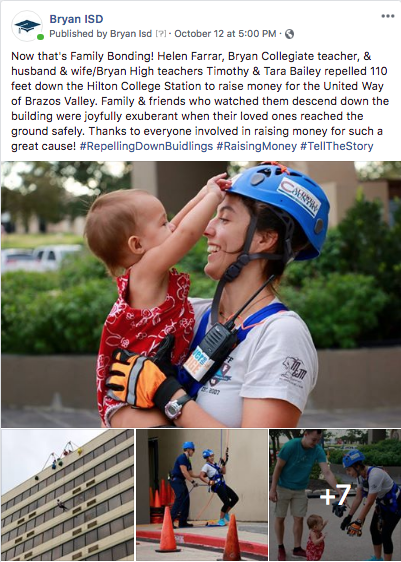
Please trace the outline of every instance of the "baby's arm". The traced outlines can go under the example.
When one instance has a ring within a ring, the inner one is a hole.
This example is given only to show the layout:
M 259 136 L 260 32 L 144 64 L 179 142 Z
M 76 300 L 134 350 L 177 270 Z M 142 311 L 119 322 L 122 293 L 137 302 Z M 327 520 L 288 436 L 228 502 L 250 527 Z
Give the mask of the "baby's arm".
M 192 199 L 178 212 L 170 222 L 172 224 L 177 228 L 177 227 L 185 216 L 203 199 L 207 192 L 207 186 L 204 186 L 193 199 Z
M 320 536 L 320 538 L 318 538 L 316 533 L 313 531 L 311 531 L 310 537 L 314 545 L 318 545 L 322 542 L 323 542 L 326 536 L 325 534 Z
M 161 245 L 151 249 L 147 252 L 136 266 L 140 266 L 141 271 L 147 276 L 151 276 L 164 273 L 186 255 L 186 254 L 196 243 L 202 235 L 210 219 L 218 206 L 225 196 L 224 190 L 229 188 L 232 185 L 230 180 L 225 179 L 225 174 L 221 174 L 210 179 L 206 186 L 206 193 L 179 222 L 176 229 L 173 232 Z
M 170 222 L 172 224 L 176 227 L 180 224 L 183 218 L 201 201 L 208 192 L 208 185 L 205 185 L 198 193 L 195 197 L 188 202 L 174 217 Z M 225 173 L 210 179 L 208 183 L 217 180 L 220 189 L 226 189 L 231 186 L 231 181 L 224 178 Z

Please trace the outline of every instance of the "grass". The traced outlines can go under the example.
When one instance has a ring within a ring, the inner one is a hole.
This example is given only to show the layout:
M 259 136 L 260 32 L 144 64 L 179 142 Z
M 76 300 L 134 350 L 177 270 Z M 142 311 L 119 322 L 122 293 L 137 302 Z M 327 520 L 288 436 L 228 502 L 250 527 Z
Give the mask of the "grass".
M 55 234 L 3 234 L 1 240 L 1 249 L 16 248 L 20 248 L 33 249 L 39 246 L 44 245 L 69 244 L 83 244 L 83 240 L 82 236 L 71 234 L 66 234 L 59 233 Z

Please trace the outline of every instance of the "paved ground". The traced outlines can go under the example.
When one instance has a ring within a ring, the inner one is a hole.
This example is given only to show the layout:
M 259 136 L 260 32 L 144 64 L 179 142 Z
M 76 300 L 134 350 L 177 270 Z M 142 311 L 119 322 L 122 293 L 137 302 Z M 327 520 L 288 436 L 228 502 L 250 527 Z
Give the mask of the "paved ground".
M 21 409 L 2 408 L 2 427 L 6 428 L 15 427 L 33 427 L 37 428 L 44 427 L 75 427 L 83 428 L 100 427 L 99 418 L 97 412 L 93 410 L 76 410 L 64 408 L 53 409 L 49 408 L 27 408 Z M 395 409 L 376 409 L 378 410 L 360 411 L 352 411 L 348 410 L 327 412 L 308 410 L 301 416 L 299 427 L 316 427 L 339 428 L 343 427 L 360 428 L 380 427 L 387 428 L 399 427 L 400 421 L 400 411 Z
M 363 530 L 363 534 L 360 538 L 349 537 L 346 533 L 340 529 L 341 520 L 334 515 L 330 506 L 326 506 L 324 500 L 320 499 L 309 499 L 308 510 L 308 514 L 317 514 L 322 516 L 324 520 L 328 520 L 329 522 L 325 529 L 327 536 L 325 540 L 325 550 L 322 559 L 324 561 L 346 561 L 369 560 L 373 555 L 373 551 L 369 529 L 372 513 L 372 509 L 368 516 Z M 277 542 L 274 530 L 274 504 L 270 501 L 270 512 L 269 516 L 270 524 L 269 549 L 269 560 L 277 560 Z M 299 560 L 292 556 L 293 541 L 292 528 L 292 517 L 287 517 L 284 543 L 287 551 L 287 560 Z M 401 523 L 399 523 L 393 534 L 393 541 L 394 547 L 393 560 L 397 561 L 401 561 Z M 309 532 L 305 521 L 302 545 L 305 549 Z
M 336 410 L 330 411 L 306 410 L 304 414 L 300 417 L 299 427 L 309 428 L 314 427 L 340 428 L 344 427 L 351 428 L 392 428 L 399 427 L 400 419 L 400 409 L 392 408 L 377 408 L 379 409 L 360 410 Z
M 174 531 L 178 548 L 182 549 L 182 553 L 156 553 L 157 543 L 150 543 L 142 539 L 149 532 L 154 533 L 156 530 L 159 534 L 163 525 L 137 525 L 137 560 L 217 560 L 223 551 L 225 539 L 228 531 L 228 526 L 222 527 L 213 527 L 209 528 L 200 522 L 194 522 L 194 527 L 186 529 L 178 529 Z M 237 525 L 238 536 L 240 544 L 253 543 L 259 545 L 265 550 L 268 543 L 268 523 L 250 523 L 238 522 Z M 185 544 L 190 536 L 194 536 L 199 538 L 199 542 L 203 545 L 202 549 L 190 547 Z M 266 560 L 265 556 L 249 555 L 243 551 L 241 555 L 243 560 Z M 222 548 L 216 548 L 219 542 Z M 244 547 L 246 551 L 251 549 L 248 545 L 248 548 Z
M 215 561 L 220 558 L 221 561 L 222 552 L 217 550 L 205 549 L 200 550 L 179 545 L 176 546 L 182 551 L 173 553 L 156 553 L 157 544 L 141 541 L 137 541 L 136 550 L 136 560 L 141 561 L 163 562 L 164 561 Z M 241 555 L 241 559 L 245 561 L 250 560 L 255 560 L 255 558 L 251 558 Z
M 100 428 L 100 420 L 97 411 L 67 409 L 65 408 L 53 410 L 49 408 L 27 408 L 21 409 L 2 408 L 2 412 L 1 419 L 3 428 L 17 428 L 21 427 L 28 428 L 62 428 L 66 427 L 83 428 Z

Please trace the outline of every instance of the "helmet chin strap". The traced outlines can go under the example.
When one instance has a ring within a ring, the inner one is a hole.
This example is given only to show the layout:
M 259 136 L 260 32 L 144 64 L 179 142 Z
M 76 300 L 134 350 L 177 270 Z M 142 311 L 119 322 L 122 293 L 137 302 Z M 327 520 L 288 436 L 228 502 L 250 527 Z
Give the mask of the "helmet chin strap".
M 236 261 L 228 267 L 219 281 L 215 293 L 212 304 L 211 313 L 211 321 L 212 325 L 218 323 L 219 306 L 222 294 L 225 284 L 234 281 L 240 274 L 244 266 L 254 260 L 261 259 L 281 261 L 286 265 L 294 259 L 295 255 L 292 249 L 291 241 L 294 230 L 294 224 L 293 220 L 286 212 L 279 209 L 270 208 L 283 222 L 285 226 L 285 232 L 284 251 L 282 254 L 268 253 L 261 253 L 249 254 L 249 250 L 256 230 L 257 218 L 253 213 L 248 227 L 244 245 Z M 266 281 L 251 299 L 255 298 L 263 288 L 273 281 L 276 276 L 272 275 L 267 282 Z

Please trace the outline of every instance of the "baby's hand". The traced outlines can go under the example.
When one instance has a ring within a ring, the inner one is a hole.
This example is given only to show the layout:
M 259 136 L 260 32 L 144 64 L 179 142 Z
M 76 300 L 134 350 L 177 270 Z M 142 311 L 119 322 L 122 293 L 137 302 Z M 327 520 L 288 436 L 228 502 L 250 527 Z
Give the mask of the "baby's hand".
M 215 193 L 219 196 L 220 201 L 224 200 L 225 195 L 224 191 L 231 187 L 232 183 L 230 179 L 226 179 L 226 173 L 223 173 L 209 179 L 206 186 L 207 192 L 210 193 L 210 192 Z

